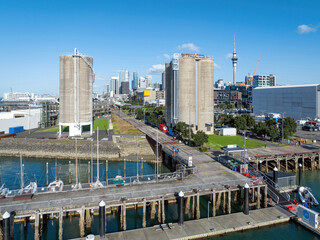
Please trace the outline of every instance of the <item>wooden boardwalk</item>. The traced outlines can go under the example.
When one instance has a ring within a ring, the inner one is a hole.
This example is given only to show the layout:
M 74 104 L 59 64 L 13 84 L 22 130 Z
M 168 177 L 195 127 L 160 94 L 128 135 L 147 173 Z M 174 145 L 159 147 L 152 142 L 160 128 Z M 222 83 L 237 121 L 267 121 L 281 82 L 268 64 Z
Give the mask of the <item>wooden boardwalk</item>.
M 250 211 L 249 215 L 244 215 L 242 212 L 214 217 L 184 222 L 184 226 L 179 226 L 177 223 L 171 224 L 169 229 L 167 225 L 162 224 L 163 229 L 157 226 L 114 233 L 106 234 L 106 239 L 111 240 L 127 240 L 131 239 L 148 240 L 160 240 L 173 239 L 178 240 L 197 239 L 209 237 L 218 235 L 247 230 L 264 227 L 287 222 L 295 215 L 277 206 L 256 210 Z M 95 239 L 100 239 L 100 237 L 96 235 Z M 78 238 L 82 240 L 86 238 Z

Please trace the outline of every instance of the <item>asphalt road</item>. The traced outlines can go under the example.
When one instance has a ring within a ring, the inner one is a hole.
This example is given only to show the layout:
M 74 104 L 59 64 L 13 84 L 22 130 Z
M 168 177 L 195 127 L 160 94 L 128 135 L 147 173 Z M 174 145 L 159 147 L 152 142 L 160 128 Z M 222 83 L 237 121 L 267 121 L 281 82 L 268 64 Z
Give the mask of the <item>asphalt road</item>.
M 302 127 L 300 126 L 298 126 L 296 131 L 295 136 L 310 140 L 315 140 L 320 142 L 320 131 L 306 131 L 302 130 Z

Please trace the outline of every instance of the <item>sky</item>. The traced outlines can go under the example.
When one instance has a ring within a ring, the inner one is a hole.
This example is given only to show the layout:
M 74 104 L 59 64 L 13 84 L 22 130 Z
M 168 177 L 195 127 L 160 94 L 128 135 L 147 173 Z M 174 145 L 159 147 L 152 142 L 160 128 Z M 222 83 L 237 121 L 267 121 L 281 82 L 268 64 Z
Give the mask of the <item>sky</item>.
M 319 83 L 320 69 L 319 65 L 320 47 L 320 1 L 316 0 L 303 1 L 291 0 L 246 1 L 210 0 L 152 0 L 139 1 L 58 0 L 53 1 L 37 0 L 0 0 L 0 97 L 6 92 L 14 91 L 59 94 L 59 55 L 73 54 L 73 49 L 77 48 L 84 55 L 92 56 L 96 79 L 93 91 L 101 93 L 105 84 L 109 84 L 109 79 L 113 76 L 117 76 L 120 69 L 129 69 L 131 81 L 133 71 L 139 72 L 139 76 L 153 75 L 153 82 L 160 82 L 165 62 L 169 62 L 173 53 L 198 53 L 213 57 L 215 63 L 214 80 L 222 79 L 232 82 L 232 66 L 230 55 L 233 50 L 233 40 L 235 35 L 238 58 L 237 73 L 237 81 L 244 81 L 245 76 L 253 73 L 260 55 L 261 59 L 256 74 L 276 74 L 278 84 L 286 85 L 293 84 Z

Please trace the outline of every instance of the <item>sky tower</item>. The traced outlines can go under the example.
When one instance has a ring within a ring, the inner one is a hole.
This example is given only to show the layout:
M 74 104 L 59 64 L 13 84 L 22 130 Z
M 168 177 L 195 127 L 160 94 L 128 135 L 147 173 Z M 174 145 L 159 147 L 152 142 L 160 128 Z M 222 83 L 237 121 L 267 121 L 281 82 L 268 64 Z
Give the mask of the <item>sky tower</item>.
M 237 56 L 235 46 L 235 36 L 234 39 L 234 47 L 233 56 L 231 60 L 232 60 L 233 66 L 233 84 L 236 85 L 236 68 L 238 59 Z

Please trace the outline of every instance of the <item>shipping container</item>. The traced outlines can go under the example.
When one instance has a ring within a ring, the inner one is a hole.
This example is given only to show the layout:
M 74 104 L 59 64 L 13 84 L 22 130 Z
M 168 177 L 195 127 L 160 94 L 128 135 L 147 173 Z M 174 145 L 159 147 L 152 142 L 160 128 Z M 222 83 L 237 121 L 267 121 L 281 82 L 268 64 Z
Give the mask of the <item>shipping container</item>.
M 17 133 L 22 132 L 24 131 L 24 127 L 22 126 L 18 126 L 16 127 L 10 127 L 9 130 L 9 134 Z

